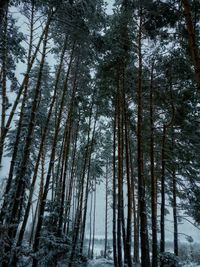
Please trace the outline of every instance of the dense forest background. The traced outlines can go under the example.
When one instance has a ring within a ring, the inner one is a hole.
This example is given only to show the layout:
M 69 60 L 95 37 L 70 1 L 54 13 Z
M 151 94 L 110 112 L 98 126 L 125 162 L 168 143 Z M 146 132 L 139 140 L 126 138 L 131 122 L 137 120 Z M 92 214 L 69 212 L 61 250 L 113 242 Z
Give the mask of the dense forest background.
M 129 266 L 155 267 L 162 266 L 182 266 L 187 262 L 200 262 L 199 246 L 194 244 L 189 230 L 183 233 L 179 232 L 179 225 L 185 222 L 200 231 L 200 124 L 200 53 L 200 2 L 196 0 L 118 0 L 106 3 L 102 0 L 0 0 L 0 164 L 0 267 L 11 266 L 85 266 L 95 258 L 95 244 L 102 242 L 104 247 L 99 256 L 107 260 L 116 267 Z M 97 240 L 97 235 L 99 222 L 97 216 L 99 203 L 104 206 L 103 225 L 105 235 L 102 241 Z M 173 239 L 170 244 L 167 236 L 168 214 L 171 213 Z M 181 236 L 185 236 L 188 244 L 185 248 L 180 242 Z M 107 4 L 113 7 L 113 12 L 108 11 Z M 187 249 L 190 256 L 185 258 Z

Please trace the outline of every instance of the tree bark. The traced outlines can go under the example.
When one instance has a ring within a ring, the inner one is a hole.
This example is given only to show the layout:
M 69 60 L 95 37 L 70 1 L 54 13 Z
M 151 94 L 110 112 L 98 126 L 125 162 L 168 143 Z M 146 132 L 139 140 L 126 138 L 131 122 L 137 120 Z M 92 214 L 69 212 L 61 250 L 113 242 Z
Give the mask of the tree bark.
M 142 7 L 140 7 L 139 31 L 138 40 L 138 57 L 139 61 L 138 72 L 138 77 L 137 100 L 138 107 L 137 118 L 137 151 L 138 173 L 138 195 L 140 215 L 140 227 L 141 249 L 141 266 L 144 267 L 150 266 L 149 251 L 149 245 L 147 225 L 146 201 L 145 186 L 144 170 L 143 151 L 142 123 L 143 117 L 142 112 L 143 114 L 142 101 L 142 51 L 141 53 L 142 45 Z
M 107 159 L 106 165 L 106 169 L 105 180 L 106 178 L 105 185 L 105 234 L 104 251 L 104 258 L 108 257 L 107 256 L 107 252 L 108 238 L 108 172 L 109 164 Z
M 118 267 L 117 249 L 116 229 L 116 130 L 117 112 L 117 104 L 115 103 L 114 121 L 113 128 L 113 222 L 112 226 L 113 244 L 113 251 L 114 265 L 117 267 Z M 116 103 L 116 100 L 115 101 Z
M 151 214 L 152 220 L 152 267 L 157 267 L 158 265 L 158 255 L 157 234 L 157 181 L 155 176 L 154 149 L 154 106 L 153 83 L 153 79 L 154 63 L 153 61 L 151 71 L 150 92 L 150 129 L 151 127 L 150 134 L 150 163 L 151 183 L 151 210 L 152 216 Z
M 192 59 L 193 64 L 195 69 L 195 73 L 196 79 L 199 89 L 200 89 L 200 57 L 198 45 L 196 36 L 195 29 L 193 23 L 191 7 L 190 2 L 189 0 L 181 0 L 183 5 L 183 9 L 186 23 L 186 28 L 188 33 L 188 37 L 189 47 Z

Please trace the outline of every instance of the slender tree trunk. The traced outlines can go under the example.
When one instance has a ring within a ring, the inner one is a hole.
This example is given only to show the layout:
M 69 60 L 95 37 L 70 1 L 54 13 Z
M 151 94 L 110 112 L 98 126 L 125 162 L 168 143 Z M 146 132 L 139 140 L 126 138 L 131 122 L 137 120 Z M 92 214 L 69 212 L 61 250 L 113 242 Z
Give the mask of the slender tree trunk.
M 112 226 L 113 242 L 113 251 L 114 265 L 117 267 L 118 267 L 117 249 L 116 229 L 116 129 L 117 111 L 117 105 L 115 102 L 115 112 L 114 117 L 113 134 L 113 222 Z M 115 101 L 116 103 L 116 100 Z
M 117 100 L 117 129 L 118 149 L 118 203 L 117 210 L 118 208 L 117 228 L 117 244 L 118 258 L 118 262 L 119 266 L 123 266 L 122 255 L 122 209 L 123 209 L 122 204 L 123 176 L 123 163 L 122 144 L 122 137 L 121 120 L 122 122 L 121 113 L 121 96 L 120 81 L 120 77 L 118 77 L 118 81 Z
M 106 181 L 105 186 L 105 235 L 104 250 L 104 258 L 108 257 L 107 256 L 107 252 L 108 238 L 108 170 L 109 164 L 107 159 L 106 168 L 106 173 L 105 177 Z
M 150 131 L 150 163 L 151 183 L 151 203 L 152 231 L 152 267 L 157 267 L 158 265 L 158 255 L 157 234 L 157 181 L 155 176 L 154 157 L 154 115 L 153 88 L 153 81 L 154 61 L 152 64 L 151 74 L 150 89 L 150 126 L 151 130 Z
M 132 227 L 132 208 L 133 200 L 131 184 L 130 169 L 130 151 L 129 144 L 128 125 L 128 118 L 126 106 L 125 93 L 125 88 L 124 91 L 124 112 L 125 122 L 124 120 L 125 126 L 125 143 L 126 163 L 126 168 L 127 184 L 128 202 L 127 221 L 126 243 L 127 259 L 127 261 L 128 267 L 132 267 L 131 247 Z
M 89 219 L 90 217 L 89 230 L 89 236 L 88 251 L 88 258 L 91 259 L 91 250 L 92 234 L 92 219 L 93 203 L 93 197 L 94 193 L 92 188 L 91 195 L 90 208 Z
M 161 159 L 162 163 L 161 176 L 161 211 L 160 228 L 161 232 L 160 239 L 160 251 L 161 253 L 165 252 L 165 155 L 166 137 L 166 126 L 164 123 L 163 128 L 162 145 L 162 152 Z
M 173 212 L 174 228 L 174 253 L 177 257 L 178 255 L 178 228 L 177 211 L 177 183 L 175 168 L 173 171 L 173 200 Z
M 141 266 L 144 267 L 150 266 L 149 251 L 149 245 L 147 225 L 147 218 L 145 188 L 144 168 L 143 155 L 143 148 L 142 125 L 143 114 L 142 101 L 142 51 L 141 53 L 142 45 L 142 9 L 140 6 L 140 18 L 139 25 L 138 48 L 139 67 L 138 72 L 138 79 L 137 102 L 138 106 L 137 123 L 137 150 L 138 172 L 138 197 L 139 201 L 140 219 L 140 227 L 141 249 Z
M 4 7 L 3 13 L 5 13 L 2 26 L 3 30 L 3 39 L 2 37 L 3 43 L 3 53 L 2 72 L 2 94 L 1 119 L 0 137 L 4 136 L 5 128 L 6 109 L 7 101 L 7 59 L 7 40 L 8 14 L 8 2 L 6 5 L 5 3 L 3 9 Z M 0 164 L 1 166 L 2 155 L 3 157 L 3 152 L 4 151 L 0 150 Z M 2 137 L 1 140 L 0 147 L 2 147 L 3 146 L 2 139 L 3 141 Z
M 136 204 L 136 192 L 135 194 L 136 189 L 135 187 L 136 183 L 136 179 L 134 175 L 133 164 L 131 145 L 130 138 L 129 136 L 129 141 L 130 159 L 131 179 L 132 194 L 133 204 L 133 211 L 134 229 L 134 246 L 133 251 L 134 251 L 133 255 L 134 259 L 134 263 L 139 264 L 139 220 L 138 222 L 139 216 L 139 206 L 137 209 Z
M 174 233 L 174 253 L 177 257 L 179 253 L 178 240 L 178 228 L 177 205 L 177 185 L 176 168 L 173 162 L 172 164 L 174 165 L 173 167 L 172 176 L 172 181 L 173 199 L 173 215 Z M 172 155 L 174 155 L 174 147 L 175 143 L 174 136 L 174 129 L 172 126 Z
M 193 24 L 192 14 L 191 5 L 189 0 L 181 0 L 182 2 L 185 19 L 186 23 L 186 27 L 188 34 L 189 47 L 193 63 L 195 70 L 196 80 L 198 84 L 199 90 L 200 88 L 200 57 L 197 39 L 196 37 L 195 28 Z
M 94 248 L 95 238 L 96 222 L 96 188 L 97 190 L 96 185 L 96 179 L 94 179 L 95 188 L 94 191 L 94 201 L 93 216 L 93 234 L 92 243 L 91 258 L 92 260 L 94 257 Z

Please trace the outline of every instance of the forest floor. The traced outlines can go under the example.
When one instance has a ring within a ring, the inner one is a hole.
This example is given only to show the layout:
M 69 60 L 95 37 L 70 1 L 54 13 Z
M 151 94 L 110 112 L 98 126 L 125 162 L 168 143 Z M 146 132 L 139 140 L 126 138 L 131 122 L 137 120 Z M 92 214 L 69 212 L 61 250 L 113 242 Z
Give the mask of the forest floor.
M 114 266 L 114 265 L 113 261 L 104 259 L 96 259 L 91 261 L 90 261 L 88 265 L 88 267 L 109 267 Z

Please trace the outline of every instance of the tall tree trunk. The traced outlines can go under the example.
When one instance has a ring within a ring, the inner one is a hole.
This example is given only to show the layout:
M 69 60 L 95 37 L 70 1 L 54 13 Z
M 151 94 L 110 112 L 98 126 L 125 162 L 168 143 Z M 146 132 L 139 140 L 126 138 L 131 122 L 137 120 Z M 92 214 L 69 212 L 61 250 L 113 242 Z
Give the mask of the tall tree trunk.
M 186 27 L 188 34 L 189 47 L 193 63 L 195 70 L 196 80 L 198 84 L 199 90 L 200 88 L 200 57 L 197 39 L 194 24 L 193 26 L 192 12 L 190 2 L 189 0 L 181 0 L 183 5 L 184 14 L 186 23 Z
M 106 166 L 106 172 L 105 177 L 106 181 L 105 186 L 105 234 L 104 251 L 104 258 L 108 257 L 107 256 L 107 252 L 108 238 L 108 173 L 109 163 L 107 159 Z
M 139 206 L 137 209 L 136 196 L 136 189 L 135 187 L 136 183 L 136 179 L 134 175 L 133 165 L 134 163 L 132 158 L 132 154 L 130 138 L 129 136 L 129 141 L 130 159 L 131 179 L 132 196 L 133 202 L 133 211 L 134 229 L 134 244 L 133 253 L 134 263 L 139 264 Z
M 114 265 L 117 267 L 118 267 L 117 249 L 116 229 L 116 129 L 117 111 L 117 104 L 115 103 L 114 121 L 113 128 L 113 222 L 112 226 L 113 244 L 113 251 Z M 117 102 L 116 99 L 115 102 Z
M 132 210 L 133 198 L 131 185 L 130 168 L 130 151 L 129 144 L 128 125 L 128 117 L 126 105 L 125 92 L 125 88 L 124 90 L 124 114 L 125 122 L 124 120 L 125 128 L 125 144 L 126 162 L 126 166 L 127 186 L 128 202 L 127 221 L 127 226 L 126 239 L 126 243 L 127 261 L 128 267 L 132 267 L 131 247 L 132 227 Z
M 91 258 L 92 260 L 94 257 L 94 248 L 95 238 L 96 222 L 96 188 L 97 190 L 96 181 L 96 177 L 94 180 L 95 189 L 94 190 L 94 201 L 93 216 L 93 232 L 92 243 Z
M 121 113 L 121 96 L 120 79 L 120 75 L 118 72 L 118 80 L 117 99 L 117 129 L 118 149 L 118 203 L 117 208 L 118 212 L 117 225 L 117 244 L 118 258 L 118 262 L 119 266 L 123 266 L 122 255 L 122 208 L 123 210 L 122 204 L 122 200 L 123 180 L 123 162 L 122 143 L 122 137 L 121 120 L 122 122 Z
M 174 253 L 177 257 L 178 255 L 178 228 L 177 211 L 177 183 L 175 168 L 173 171 L 172 177 L 173 175 L 173 213 L 174 229 Z
M 177 207 L 177 182 L 176 171 L 176 167 L 174 162 L 172 162 L 173 166 L 172 175 L 172 183 L 173 199 L 172 204 L 173 202 L 173 215 L 174 233 L 174 253 L 177 257 L 179 253 L 178 238 L 178 224 Z M 174 128 L 172 125 L 172 158 L 174 155 L 174 147 L 175 143 Z
M 160 228 L 161 233 L 160 238 L 160 251 L 162 254 L 165 250 L 165 161 L 166 163 L 165 156 L 166 136 L 166 126 L 164 123 L 163 128 L 162 145 L 162 152 L 161 159 L 162 163 L 161 176 L 161 211 Z
M 93 196 L 94 194 L 93 187 L 91 193 L 90 199 L 91 197 L 90 201 L 91 199 L 90 203 L 90 207 L 89 220 L 90 218 L 89 227 L 89 236 L 88 251 L 88 258 L 91 259 L 91 250 L 92 234 L 92 219 L 93 203 Z
M 153 90 L 153 77 L 154 67 L 154 63 L 153 61 L 151 71 L 150 92 L 150 126 L 151 130 L 150 131 L 150 163 L 151 183 L 151 207 L 152 227 L 152 267 L 157 267 L 158 265 L 158 254 L 157 233 L 157 182 L 155 174 L 154 159 L 154 102 L 153 97 L 154 99 Z
M 142 7 L 140 7 L 140 18 L 139 25 L 138 48 L 138 57 L 139 61 L 138 72 L 138 77 L 137 100 L 138 107 L 137 122 L 137 150 L 138 172 L 138 197 L 139 201 L 140 219 L 140 228 L 141 248 L 141 266 L 144 267 L 150 266 L 149 249 L 149 245 L 147 225 L 147 217 L 145 189 L 144 167 L 143 156 L 143 147 L 142 126 L 143 114 L 142 101 L 142 46 Z
M 3 46 L 2 53 L 3 53 L 2 60 L 3 60 L 2 65 L 2 97 L 1 116 L 1 122 L 0 133 L 0 137 L 4 136 L 5 128 L 6 109 L 7 101 L 7 59 L 7 44 L 8 46 L 7 40 L 8 14 L 8 3 L 6 4 L 4 4 L 3 9 L 4 17 L 2 25 L 3 39 L 2 37 L 3 43 L 2 41 Z M 2 157 L 3 155 L 3 151 L 0 150 L 0 166 L 1 164 Z M 0 145 L 2 148 L 3 144 L 2 141 L 3 139 L 1 137 L 1 141 Z

